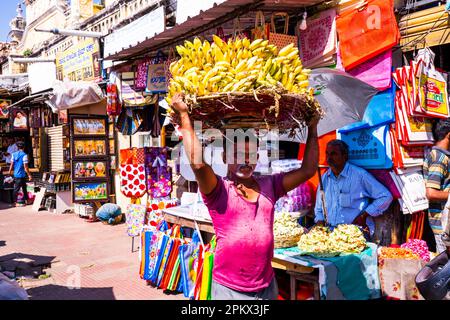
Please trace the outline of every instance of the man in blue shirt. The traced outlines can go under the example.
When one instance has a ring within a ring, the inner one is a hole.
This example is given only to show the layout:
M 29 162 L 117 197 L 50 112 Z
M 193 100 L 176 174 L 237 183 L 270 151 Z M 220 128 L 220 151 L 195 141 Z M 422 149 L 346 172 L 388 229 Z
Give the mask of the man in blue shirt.
M 340 140 L 333 140 L 328 143 L 326 151 L 327 162 L 330 168 L 322 177 L 323 185 L 325 193 L 325 202 L 328 218 L 327 223 L 332 226 L 340 224 L 353 224 L 361 226 L 366 231 L 373 235 L 374 229 L 374 223 L 371 217 L 379 216 L 388 208 L 393 198 L 389 191 L 369 173 L 363 169 L 349 163 L 348 160 L 349 147 L 346 143 Z M 324 224 L 324 219 L 323 208 L 319 189 L 317 193 L 315 209 L 315 222 L 318 224 Z
M 11 163 L 9 173 L 11 175 L 13 175 L 15 181 L 14 190 L 14 200 L 17 201 L 17 195 L 21 187 L 24 195 L 23 200 L 24 203 L 17 203 L 16 206 L 24 206 L 28 202 L 27 185 L 27 176 L 32 181 L 32 177 L 28 167 L 28 155 L 24 151 L 24 142 L 20 141 L 16 143 L 19 150 L 12 154 Z

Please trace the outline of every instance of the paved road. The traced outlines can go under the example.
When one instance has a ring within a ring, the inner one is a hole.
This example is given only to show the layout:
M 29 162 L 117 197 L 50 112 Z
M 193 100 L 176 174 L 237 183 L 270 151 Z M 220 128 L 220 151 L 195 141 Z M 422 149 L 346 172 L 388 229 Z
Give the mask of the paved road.
M 125 224 L 115 226 L 105 225 L 101 223 L 89 223 L 73 214 L 60 215 L 43 211 L 33 212 L 30 206 L 22 208 L 11 208 L 6 204 L 0 202 L 0 261 L 7 260 L 33 262 L 52 261 L 52 267 L 46 271 L 52 276 L 44 280 L 25 281 L 24 285 L 31 299 L 41 300 L 46 299 L 135 299 L 139 300 L 152 299 L 185 299 L 182 294 L 174 295 L 166 295 L 161 290 L 147 286 L 145 281 L 139 278 L 139 261 L 138 252 L 131 253 L 131 238 L 127 237 Z M 81 289 L 70 289 L 77 285 Z

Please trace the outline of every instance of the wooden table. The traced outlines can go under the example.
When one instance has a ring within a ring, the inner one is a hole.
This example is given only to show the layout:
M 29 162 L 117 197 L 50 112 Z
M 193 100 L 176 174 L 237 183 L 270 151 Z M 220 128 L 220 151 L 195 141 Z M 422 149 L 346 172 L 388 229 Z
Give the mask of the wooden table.
M 202 231 L 213 234 L 215 233 L 213 225 L 211 220 L 207 220 L 199 217 L 195 219 L 191 214 L 189 207 L 176 206 L 178 207 L 173 207 L 161 210 L 164 214 L 164 219 L 168 222 L 184 226 L 195 229 L 195 221 L 196 221 L 200 231 Z

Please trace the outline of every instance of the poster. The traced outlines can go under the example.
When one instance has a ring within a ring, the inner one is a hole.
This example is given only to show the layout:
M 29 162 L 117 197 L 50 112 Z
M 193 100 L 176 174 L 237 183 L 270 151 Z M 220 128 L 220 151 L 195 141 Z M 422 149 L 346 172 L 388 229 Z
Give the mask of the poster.
M 73 161 L 73 178 L 98 178 L 102 177 L 102 178 L 106 177 L 106 169 L 107 171 L 106 165 L 107 165 L 106 161 Z
M 12 100 L 0 99 L 0 119 L 8 119 L 9 117 L 9 109 L 8 107 L 12 104 Z
M 74 201 L 84 201 L 88 200 L 93 201 L 108 200 L 107 189 L 107 182 L 74 182 L 73 185 Z
M 18 109 L 12 109 L 11 111 L 12 131 L 27 131 L 29 127 L 28 126 L 28 113 L 26 110 Z
M 74 155 L 75 157 L 98 156 L 106 156 L 106 141 L 104 140 L 92 139 L 83 140 L 79 140 L 75 139 L 74 142 Z
M 84 118 L 73 118 L 73 130 L 74 136 L 106 135 L 106 119 Z

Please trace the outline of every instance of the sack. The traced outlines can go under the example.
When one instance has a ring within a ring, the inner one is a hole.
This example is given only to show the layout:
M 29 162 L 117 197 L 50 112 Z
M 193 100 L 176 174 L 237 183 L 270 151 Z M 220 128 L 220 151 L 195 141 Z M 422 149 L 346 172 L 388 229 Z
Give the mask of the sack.
M 305 68 L 312 68 L 319 64 L 323 64 L 324 60 L 328 59 L 330 63 L 334 62 L 334 55 L 337 49 L 336 22 L 336 12 L 334 8 L 319 13 L 318 15 L 307 19 L 307 30 L 299 30 L 299 37 L 300 57 Z
M 147 210 L 145 205 L 133 204 L 129 204 L 125 214 L 126 218 L 127 230 L 127 234 L 132 237 L 140 235 L 144 224 L 146 212 Z
M 254 29 L 251 30 L 251 34 L 252 40 L 258 39 L 262 39 L 266 40 L 269 38 L 270 28 L 270 24 L 266 23 L 265 22 L 265 17 L 263 12 L 261 11 L 257 11 L 256 14 L 255 21 L 255 25 Z
M 337 30 L 339 37 L 339 46 L 343 64 L 346 70 L 349 70 L 364 62 L 397 45 L 400 39 L 400 35 L 394 11 L 394 0 L 368 0 L 357 8 L 345 11 L 337 19 Z
M 154 94 L 161 93 L 166 93 L 168 89 L 168 81 L 166 77 L 165 57 L 162 51 L 158 51 L 157 55 L 150 65 L 148 65 L 147 80 L 146 92 Z
M 296 48 L 298 45 L 298 38 L 295 36 L 288 35 L 289 15 L 285 12 L 278 12 L 272 14 L 271 19 L 271 31 L 269 34 L 269 44 L 275 45 L 279 50 L 288 45 L 294 43 Z M 275 23 L 275 16 L 283 16 L 285 19 L 285 24 L 283 33 L 277 33 Z
M 122 106 L 119 98 L 117 85 L 112 83 L 108 83 L 106 88 L 107 94 L 107 105 L 106 110 L 107 108 L 107 114 L 111 116 L 116 116 L 120 114 L 122 109 Z
M 391 87 L 392 63 L 392 50 L 387 50 L 381 54 L 363 63 L 348 71 L 349 74 L 371 85 L 381 91 L 386 90 Z M 340 59 L 340 54 L 338 54 L 338 65 L 342 63 Z
M 420 259 L 405 259 L 379 258 L 379 272 L 382 294 L 385 296 L 402 300 L 423 300 L 423 299 L 418 290 L 415 283 L 415 275 L 424 267 L 425 263 Z
M 148 67 L 150 63 L 150 58 L 149 60 L 148 58 L 143 60 L 138 63 L 137 68 L 135 83 L 135 88 L 139 90 L 145 90 L 147 82 L 147 77 Z
M 155 198 L 160 198 L 164 197 L 169 196 L 172 191 L 172 175 L 171 168 L 167 164 L 167 159 L 168 147 L 159 148 L 161 147 L 150 147 L 145 149 L 145 168 L 147 179 L 147 187 L 150 197 Z

